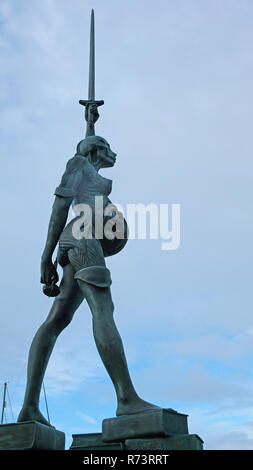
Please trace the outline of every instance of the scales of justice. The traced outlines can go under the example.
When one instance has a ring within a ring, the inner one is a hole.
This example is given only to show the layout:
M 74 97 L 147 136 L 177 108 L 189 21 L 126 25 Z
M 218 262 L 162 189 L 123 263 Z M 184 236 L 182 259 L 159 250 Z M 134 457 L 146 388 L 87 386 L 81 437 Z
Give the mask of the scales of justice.
M 130 377 L 122 341 L 113 318 L 114 307 L 110 290 L 111 274 L 105 263 L 105 257 L 116 254 L 126 246 L 128 234 L 127 223 L 108 198 L 112 188 L 112 181 L 99 175 L 99 169 L 114 166 L 117 155 L 111 150 L 109 143 L 102 137 L 95 135 L 95 123 L 99 117 L 98 107 L 105 103 L 101 100 L 95 100 L 95 65 L 94 10 L 91 14 L 88 100 L 78 101 L 85 107 L 86 137 L 78 143 L 74 157 L 68 161 L 61 181 L 55 192 L 55 198 L 50 219 L 45 247 L 41 259 L 41 280 L 44 294 L 55 298 L 48 316 L 35 335 L 29 351 L 26 388 L 23 405 L 20 411 L 17 422 L 0 426 L 0 449 L 43 449 L 56 450 L 65 448 L 65 434 L 51 425 L 39 410 L 39 399 L 44 376 L 49 359 L 58 336 L 69 324 L 76 310 L 85 299 L 91 311 L 94 337 L 97 349 L 114 387 L 117 399 L 116 416 L 102 420 L 102 433 L 82 434 L 74 435 L 70 450 L 133 450 L 163 450 L 182 449 L 201 450 L 203 442 L 197 435 L 188 433 L 187 416 L 170 408 L 164 409 L 141 398 L 137 393 Z M 83 205 L 90 207 L 89 218 L 83 212 L 75 217 L 66 225 L 70 205 L 77 206 Z M 97 206 L 96 201 L 97 196 L 102 201 L 100 219 L 103 225 L 98 228 L 95 222 Z M 62 267 L 63 275 L 58 287 L 57 263 Z M 52 261 L 53 253 L 57 247 L 57 261 Z

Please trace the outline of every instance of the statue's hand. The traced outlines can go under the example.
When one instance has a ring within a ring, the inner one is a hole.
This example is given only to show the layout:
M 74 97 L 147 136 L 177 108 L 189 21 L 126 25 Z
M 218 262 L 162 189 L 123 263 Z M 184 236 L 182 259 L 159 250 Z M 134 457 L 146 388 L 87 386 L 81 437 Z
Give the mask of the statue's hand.
M 97 106 L 94 104 L 89 104 L 91 105 L 87 105 L 85 109 L 85 118 L 87 122 L 91 124 L 95 124 L 99 117 L 99 112 L 98 114 Z
M 41 265 L 41 280 L 40 282 L 47 285 L 51 285 L 53 283 L 57 283 L 59 278 L 57 272 L 57 271 L 51 259 L 49 260 L 43 260 L 42 258 Z

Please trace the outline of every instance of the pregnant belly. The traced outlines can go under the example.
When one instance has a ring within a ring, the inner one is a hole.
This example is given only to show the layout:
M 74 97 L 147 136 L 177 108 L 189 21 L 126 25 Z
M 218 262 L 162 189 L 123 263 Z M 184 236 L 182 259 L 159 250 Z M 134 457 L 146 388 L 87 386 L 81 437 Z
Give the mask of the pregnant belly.
M 86 215 L 82 210 L 80 214 L 71 220 L 68 225 L 64 229 L 60 238 L 60 245 L 62 250 L 66 251 L 74 246 L 81 248 L 83 239 L 87 239 L 88 243 L 90 238 L 97 238 L 101 245 L 105 257 L 111 256 L 122 250 L 126 244 L 128 239 L 128 228 L 127 223 L 123 216 L 113 214 L 109 216 L 96 217 L 93 212 L 91 218 Z
M 104 228 L 104 237 L 100 240 L 103 251 L 105 257 L 114 255 L 123 249 L 127 242 L 128 238 L 128 228 L 126 220 L 123 218 L 121 222 L 117 226 L 116 222 L 113 226 L 113 218 L 111 224 L 109 220 L 109 231 L 107 228 L 107 222 Z

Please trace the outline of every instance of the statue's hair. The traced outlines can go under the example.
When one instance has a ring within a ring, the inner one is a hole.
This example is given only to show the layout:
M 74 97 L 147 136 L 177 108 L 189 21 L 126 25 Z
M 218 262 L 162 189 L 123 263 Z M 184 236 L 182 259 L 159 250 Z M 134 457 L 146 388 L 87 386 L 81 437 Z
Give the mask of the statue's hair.
M 93 159 L 97 157 L 94 155 L 94 151 L 98 148 L 99 143 L 104 143 L 106 142 L 104 138 L 99 136 L 89 136 L 79 142 L 77 146 L 77 154 L 82 155 L 86 157 L 88 157 L 89 160 L 94 163 Z

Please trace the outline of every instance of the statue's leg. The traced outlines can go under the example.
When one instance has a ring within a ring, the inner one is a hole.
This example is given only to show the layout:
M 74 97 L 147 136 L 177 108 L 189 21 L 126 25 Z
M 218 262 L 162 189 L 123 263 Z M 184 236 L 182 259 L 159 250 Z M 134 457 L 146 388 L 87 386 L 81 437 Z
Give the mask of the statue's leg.
M 112 381 L 117 395 L 118 405 L 116 414 L 119 415 L 136 413 L 156 408 L 159 408 L 143 400 L 137 395 L 131 380 L 121 338 L 115 324 L 113 316 L 114 306 L 112 300 L 110 288 L 110 272 L 105 266 L 104 260 L 101 260 L 101 265 L 85 267 L 78 270 L 75 275 L 79 285 L 80 289 L 85 297 L 92 313 L 93 321 L 93 329 L 94 337 L 99 354 Z M 77 250 L 73 250 L 69 253 L 69 258 L 74 266 L 77 267 L 79 263 Z
M 83 300 L 84 296 L 78 286 L 77 282 L 74 278 L 74 270 L 70 263 L 63 268 L 63 277 L 60 286 L 61 293 L 55 299 L 49 314 L 47 318 L 37 332 L 30 347 L 28 363 L 27 382 L 24 403 L 18 418 L 18 422 L 34 420 L 38 421 L 44 424 L 49 424 L 48 422 L 39 411 L 39 397 L 43 379 L 48 362 L 58 336 L 61 332 L 70 322 L 75 312 Z

